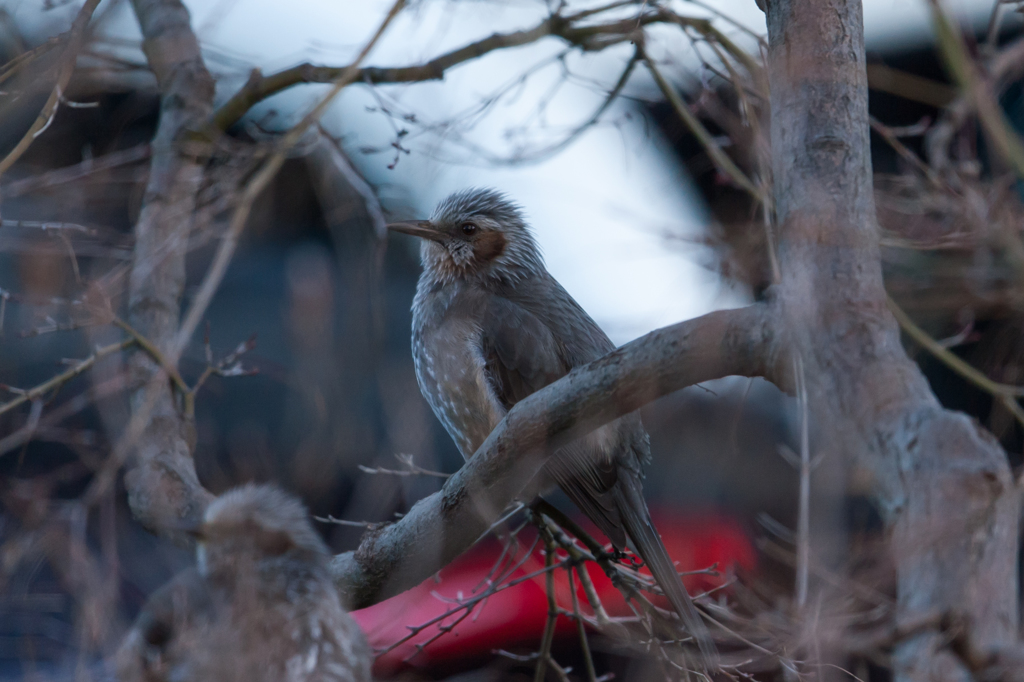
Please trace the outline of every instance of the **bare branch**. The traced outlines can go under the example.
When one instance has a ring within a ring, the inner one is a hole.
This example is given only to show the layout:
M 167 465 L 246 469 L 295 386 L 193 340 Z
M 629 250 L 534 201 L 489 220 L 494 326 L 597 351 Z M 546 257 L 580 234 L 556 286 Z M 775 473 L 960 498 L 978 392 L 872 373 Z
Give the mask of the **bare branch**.
M 585 667 L 588 682 L 597 682 L 597 677 L 593 659 L 590 649 L 583 618 L 580 608 L 578 595 L 574 585 L 573 576 L 575 572 L 581 575 L 587 569 L 576 566 L 567 568 L 568 583 L 573 609 L 574 618 L 577 624 L 577 629 L 580 642 L 581 651 L 584 657 Z
M 80 375 L 89 369 L 99 360 L 109 355 L 124 350 L 137 342 L 133 337 L 122 341 L 98 348 L 88 357 L 76 363 L 67 370 L 38 385 L 23 391 L 19 391 L 17 397 L 0 406 L 0 414 L 3 414 L 29 401 L 36 400 L 52 390 L 56 390 L 69 381 Z
M 249 376 L 259 373 L 254 369 L 243 369 L 240 357 L 256 347 L 256 334 L 251 335 L 246 341 L 241 343 L 230 353 L 214 364 L 207 331 L 207 340 L 205 338 L 207 366 L 197 379 L 191 389 L 185 389 L 184 411 L 186 415 L 190 417 L 194 415 L 195 397 L 210 376 L 217 375 L 223 377 Z
M 65 402 L 41 417 L 35 429 L 29 428 L 28 424 L 0 439 L 0 457 L 14 449 L 20 447 L 29 441 L 39 429 L 45 429 L 57 424 L 69 417 L 80 412 L 96 401 L 124 390 L 127 384 L 126 377 L 122 373 L 102 383 L 93 386 Z
M 359 470 L 368 474 L 382 474 L 400 476 L 407 476 L 422 475 L 440 478 L 449 478 L 451 474 L 425 469 L 415 464 L 413 460 L 413 455 L 398 453 L 394 457 L 407 468 L 400 470 L 389 469 L 381 467 L 370 467 L 363 465 L 358 465 Z
M 410 83 L 443 79 L 448 70 L 497 50 L 527 45 L 548 37 L 555 37 L 586 51 L 598 51 L 635 38 L 638 30 L 649 24 L 668 23 L 691 27 L 718 43 L 756 77 L 762 70 L 751 57 L 739 48 L 706 19 L 682 16 L 662 7 L 654 11 L 643 11 L 632 17 L 599 24 L 578 24 L 585 19 L 623 4 L 614 3 L 608 6 L 567 16 L 553 15 L 531 28 L 509 33 L 497 33 L 444 54 L 422 64 L 402 67 L 365 67 L 357 70 L 353 80 L 374 84 Z M 206 128 L 207 134 L 212 136 L 236 123 L 255 104 L 280 91 L 302 83 L 331 83 L 354 65 L 346 67 L 317 66 L 305 63 L 265 77 L 257 70 L 253 70 L 247 83 L 214 114 Z
M 115 315 L 111 321 L 113 325 L 123 330 L 134 340 L 166 374 L 170 377 L 177 389 L 183 393 L 189 393 L 189 388 L 180 375 L 177 369 L 152 342 L 130 325 L 119 318 Z
M 253 105 L 278 92 L 301 83 L 325 83 L 337 81 L 345 74 L 349 82 L 362 81 L 378 84 L 387 83 L 403 83 L 441 79 L 447 69 L 482 56 L 494 50 L 524 45 L 554 34 L 567 20 L 551 16 L 533 28 L 506 34 L 496 34 L 445 54 L 421 65 L 393 68 L 368 67 L 358 70 L 358 62 L 346 67 L 315 66 L 307 63 L 264 77 L 255 69 L 244 87 L 216 111 L 211 121 L 211 128 L 215 131 L 224 131 L 242 117 Z
M 534 682 L 544 682 L 546 668 L 549 662 L 554 662 L 551 655 L 551 649 L 554 637 L 556 623 L 558 615 L 558 610 L 555 593 L 554 578 L 554 561 L 556 550 L 556 546 L 550 534 L 542 532 L 545 543 L 545 567 L 547 571 L 545 577 L 545 582 L 548 610 L 548 616 L 542 638 L 541 648 L 538 654 L 534 677 Z
M 70 34 L 66 33 L 51 38 L 34 48 L 18 55 L 5 64 L 0 71 L 0 83 L 2 83 L 17 73 L 23 68 L 46 53 L 67 41 Z

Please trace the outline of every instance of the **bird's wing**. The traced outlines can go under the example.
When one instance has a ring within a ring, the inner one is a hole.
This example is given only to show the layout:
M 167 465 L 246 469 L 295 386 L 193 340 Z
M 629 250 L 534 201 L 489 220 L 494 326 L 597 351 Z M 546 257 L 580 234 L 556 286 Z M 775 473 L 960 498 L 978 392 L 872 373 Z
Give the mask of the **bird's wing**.
M 500 296 L 491 296 L 481 323 L 481 340 L 486 372 L 499 403 L 507 410 L 521 400 L 565 375 L 570 369 L 561 346 L 548 327 L 536 316 L 520 305 Z
M 696 641 L 710 669 L 717 668 L 717 655 L 713 642 L 684 587 L 672 561 L 651 520 L 642 491 L 642 465 L 650 459 L 649 439 L 636 413 L 625 416 L 562 448 L 545 466 L 545 471 L 620 550 L 626 548 L 627 534 Z M 535 281 L 536 290 L 516 291 L 512 300 L 493 295 L 483 327 L 484 355 L 491 382 L 506 409 L 533 392 L 559 378 L 576 365 L 599 358 L 615 348 L 606 335 L 557 282 L 549 278 Z
M 621 549 L 626 548 L 626 535 L 619 509 L 613 494 L 619 474 L 617 463 L 585 443 L 577 442 L 565 447 L 548 460 L 545 470 L 569 497 L 599 528 L 614 545 Z
M 507 410 L 521 400 L 567 374 L 571 368 L 564 346 L 549 326 L 522 305 L 499 296 L 493 296 L 482 321 L 482 349 L 489 380 L 498 400 Z M 605 534 L 619 548 L 625 547 L 625 535 L 612 492 L 618 476 L 617 465 L 612 452 L 594 444 L 593 439 L 582 439 L 564 447 L 549 460 L 545 470 L 572 500 Z

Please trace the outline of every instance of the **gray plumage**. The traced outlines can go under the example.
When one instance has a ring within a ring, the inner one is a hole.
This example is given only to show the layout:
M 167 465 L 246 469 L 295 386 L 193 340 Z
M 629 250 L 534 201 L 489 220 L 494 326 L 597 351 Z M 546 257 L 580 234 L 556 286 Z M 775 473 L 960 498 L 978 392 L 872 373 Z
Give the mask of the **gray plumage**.
M 496 191 L 474 189 L 455 193 L 440 203 L 429 221 L 392 224 L 392 230 L 422 237 L 421 254 L 424 267 L 413 303 L 412 351 L 420 390 L 465 457 L 469 459 L 515 403 L 568 373 L 574 367 L 594 360 L 615 349 L 610 339 L 546 270 L 537 246 L 518 207 Z M 618 548 L 625 548 L 628 539 L 649 567 L 701 650 L 709 667 L 716 665 L 717 653 L 652 523 L 642 492 L 643 465 L 650 460 L 649 438 L 637 413 L 631 413 L 562 448 L 546 465 L 538 489 L 556 482 Z
M 114 659 L 119 679 L 126 682 L 369 682 L 371 653 L 363 633 L 342 606 L 328 572 L 329 551 L 309 522 L 306 508 L 293 497 L 272 486 L 247 485 L 225 493 L 209 506 L 198 532 L 197 567 L 184 571 L 150 597 Z

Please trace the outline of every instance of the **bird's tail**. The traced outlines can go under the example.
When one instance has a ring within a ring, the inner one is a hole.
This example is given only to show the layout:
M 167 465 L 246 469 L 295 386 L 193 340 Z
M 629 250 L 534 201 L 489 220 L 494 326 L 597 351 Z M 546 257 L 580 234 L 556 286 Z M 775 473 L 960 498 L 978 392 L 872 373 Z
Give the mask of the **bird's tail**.
M 620 508 L 620 515 L 625 529 L 637 552 L 649 568 L 688 632 L 694 639 L 704 659 L 705 666 L 712 671 L 717 670 L 719 662 L 718 653 L 712 638 L 686 590 L 661 538 L 654 526 L 641 490 L 639 480 L 627 481 L 620 477 L 616 490 Z

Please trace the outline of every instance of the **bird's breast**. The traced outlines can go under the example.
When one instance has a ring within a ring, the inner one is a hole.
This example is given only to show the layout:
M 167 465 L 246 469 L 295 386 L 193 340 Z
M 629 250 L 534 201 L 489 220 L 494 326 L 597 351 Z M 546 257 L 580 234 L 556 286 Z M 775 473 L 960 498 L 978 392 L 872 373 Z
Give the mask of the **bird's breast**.
M 463 456 L 468 460 L 504 416 L 504 410 L 499 404 L 485 371 L 480 329 L 471 316 L 445 315 L 433 320 L 415 320 L 412 343 L 414 363 L 420 389 L 435 415 L 455 442 Z

